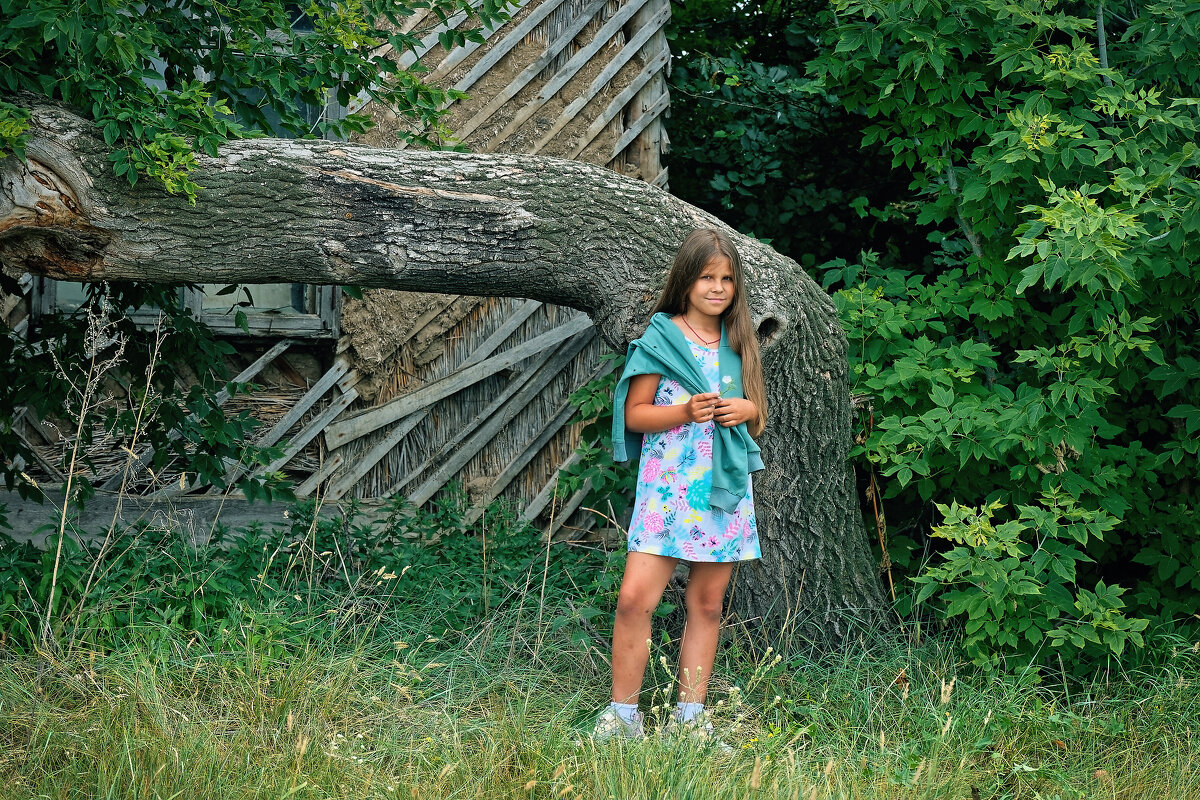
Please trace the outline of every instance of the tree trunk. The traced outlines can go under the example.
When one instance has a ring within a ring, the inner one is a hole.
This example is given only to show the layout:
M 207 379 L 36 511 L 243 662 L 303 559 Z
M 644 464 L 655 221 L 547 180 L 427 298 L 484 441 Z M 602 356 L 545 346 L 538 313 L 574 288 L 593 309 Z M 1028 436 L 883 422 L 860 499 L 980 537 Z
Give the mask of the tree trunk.
M 33 113 L 34 132 L 24 165 L 16 157 L 0 161 L 0 262 L 5 268 L 69 280 L 240 283 L 296 282 L 530 298 L 574 307 L 588 313 L 607 343 L 618 350 L 641 332 L 675 249 L 688 230 L 701 225 L 725 229 L 734 237 L 746 265 L 750 307 L 761 337 L 771 421 L 760 442 L 768 468 L 754 483 L 764 558 L 739 570 L 731 607 L 742 619 L 791 617 L 822 638 L 843 639 L 852 620 L 876 619 L 884 605 L 845 454 L 852 439 L 845 338 L 830 300 L 796 263 L 754 240 L 738 235 L 715 218 L 649 185 L 585 163 L 535 157 L 384 150 L 323 141 L 256 139 L 229 143 L 216 159 L 200 156 L 194 178 L 204 189 L 194 205 L 144 178 L 133 188 L 112 173 L 105 144 L 93 124 L 62 108 L 19 98 Z

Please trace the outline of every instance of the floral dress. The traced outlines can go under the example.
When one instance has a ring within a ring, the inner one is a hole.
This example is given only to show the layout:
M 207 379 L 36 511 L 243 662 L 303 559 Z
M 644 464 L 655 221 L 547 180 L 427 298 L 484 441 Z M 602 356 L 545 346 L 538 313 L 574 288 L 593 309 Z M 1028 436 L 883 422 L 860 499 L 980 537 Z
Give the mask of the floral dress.
M 641 450 L 634 512 L 628 535 L 628 551 L 672 557 L 692 562 L 729 562 L 761 558 L 750 486 L 733 514 L 710 506 L 712 483 L 712 451 L 715 422 L 704 423 L 687 423 L 665 431 L 645 434 Z M 717 351 L 689 341 L 693 355 L 697 358 L 713 391 L 718 391 L 720 376 Z M 653 405 L 664 406 L 686 403 L 690 396 L 678 382 L 662 376 L 658 385 Z

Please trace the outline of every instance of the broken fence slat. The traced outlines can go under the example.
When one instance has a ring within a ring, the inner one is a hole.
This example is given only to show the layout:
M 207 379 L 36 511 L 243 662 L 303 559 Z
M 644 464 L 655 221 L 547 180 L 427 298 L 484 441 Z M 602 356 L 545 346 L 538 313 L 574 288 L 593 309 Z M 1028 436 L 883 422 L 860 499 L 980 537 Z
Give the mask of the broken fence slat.
M 279 441 L 286 433 L 295 424 L 350 370 L 350 365 L 346 360 L 339 358 L 334 364 L 256 444 L 261 447 L 269 447 Z M 245 469 L 245 465 L 239 464 L 229 471 L 225 479 L 226 485 L 231 484 Z
M 487 491 L 481 499 L 481 503 L 469 511 L 466 518 L 467 524 L 473 523 L 483 512 L 484 508 L 500 495 L 507 486 L 546 444 L 561 431 L 574 412 L 574 407 L 568 402 L 560 405 L 553 416 L 547 423 L 539 435 L 525 446 L 519 454 L 507 464 L 500 474 L 496 476 Z
M 458 371 L 376 408 L 367 410 L 344 421 L 330 425 L 325 432 L 325 441 L 330 449 L 335 449 L 433 403 L 548 348 L 589 327 L 592 322 L 582 314 L 564 324 L 464 370 Z
M 326 498 L 332 500 L 338 499 L 351 489 L 355 483 L 392 451 L 429 413 L 432 403 L 423 409 L 416 410 L 400 421 L 398 425 L 364 454 L 353 461 L 326 489 Z M 455 370 L 460 371 L 481 362 L 489 356 L 542 304 L 538 301 L 529 300 L 525 302 L 503 325 L 483 342 L 479 344 Z
M 348 392 L 331 403 L 325 410 L 306 425 L 297 436 L 290 440 L 282 456 L 269 464 L 254 471 L 255 476 L 278 470 L 288 463 L 294 457 L 333 420 L 358 397 L 357 391 L 352 387 Z
M 275 358 L 284 352 L 295 342 L 291 339 L 282 339 L 245 369 L 232 379 L 231 383 L 246 383 L 256 376 Z M 139 475 L 153 457 L 155 451 L 151 447 L 131 463 L 122 468 L 99 487 L 105 490 L 113 490 L 121 486 L 127 479 Z M 222 388 L 213 399 L 217 406 L 223 406 L 230 398 L 227 388 Z M 173 441 L 181 436 L 180 432 L 172 431 L 167 437 Z M 188 421 L 195 422 L 196 418 L 194 414 L 188 416 Z
M 422 483 L 420 487 L 409 495 L 409 500 L 418 507 L 428 500 L 492 440 L 496 433 L 515 418 L 544 387 L 546 383 L 572 360 L 595 334 L 591 330 L 577 333 L 575 337 L 560 348 L 553 358 L 538 368 L 536 375 L 531 375 L 519 391 L 507 401 L 502 409 L 474 431 L 461 448 L 447 457 L 440 467 Z
M 335 453 L 332 457 L 328 458 L 323 465 L 297 487 L 294 494 L 298 497 L 306 497 L 312 494 L 317 486 L 341 467 L 345 459 L 343 453 Z
M 539 515 L 553 499 L 556 488 L 559 482 L 561 473 L 575 464 L 582 458 L 578 450 L 577 450 L 570 453 L 556 469 L 547 482 L 534 498 L 524 508 L 518 518 L 524 521 L 531 521 Z

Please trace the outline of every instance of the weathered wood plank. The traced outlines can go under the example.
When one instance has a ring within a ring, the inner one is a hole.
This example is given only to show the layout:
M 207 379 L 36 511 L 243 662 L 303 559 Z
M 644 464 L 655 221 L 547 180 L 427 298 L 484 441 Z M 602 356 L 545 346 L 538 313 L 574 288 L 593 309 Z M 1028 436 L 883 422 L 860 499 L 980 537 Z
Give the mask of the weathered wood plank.
M 563 0 L 546 0 L 537 7 L 518 25 L 510 31 L 505 31 L 504 38 L 483 56 L 462 79 L 452 87 L 456 90 L 466 92 L 487 73 L 556 9 L 562 4 Z M 398 149 L 406 149 L 409 142 L 402 141 L 397 144 Z M 450 99 L 442 106 L 443 110 L 450 107 L 455 101 Z
M 308 497 L 324 481 L 341 467 L 345 460 L 344 454 L 340 452 L 332 455 L 312 474 L 296 487 L 294 492 L 297 497 Z
M 320 414 L 309 422 L 294 438 L 290 440 L 282 456 L 269 464 L 256 469 L 252 474 L 256 476 L 280 469 L 299 453 L 314 438 L 319 434 L 358 397 L 357 391 L 352 387 L 347 392 L 334 401 Z
M 545 135 L 529 150 L 530 154 L 536 154 L 576 117 L 615 76 L 657 30 L 655 26 L 662 27 L 670 18 L 669 8 L 656 15 L 648 27 L 640 30 L 620 51 L 594 80 L 587 90 L 568 104 Z M 669 51 L 661 51 L 651 60 L 665 69 L 670 57 Z
M 605 109 L 593 122 L 567 155 L 567 159 L 576 159 L 595 139 L 604 129 L 625 107 L 634 97 L 642 87 L 661 71 L 662 67 L 658 60 L 652 59 L 634 79 L 620 92 L 613 98 Z M 665 58 L 664 54 L 660 54 L 659 58 Z
M 515 418 L 542 389 L 549 379 L 569 363 L 595 335 L 594 331 L 585 330 L 577 333 L 559 349 L 554 358 L 538 369 L 536 378 L 527 381 L 520 391 L 510 398 L 501 410 L 476 429 L 462 447 L 447 457 L 440 467 L 422 483 L 420 487 L 408 495 L 409 499 L 418 506 L 427 501 L 492 440 L 496 433 Z
M 649 0 L 631 0 L 617 11 L 595 34 L 589 43 L 575 53 L 541 89 L 533 99 L 517 111 L 512 120 L 489 141 L 489 149 L 494 149 L 495 145 L 503 141 L 514 133 L 564 87 L 577 73 L 622 27 Z
M 438 63 L 437 67 L 424 78 L 425 82 L 431 84 L 435 83 L 449 74 L 476 51 L 480 47 L 492 38 L 494 34 L 504 30 L 504 23 L 496 28 L 483 27 L 483 36 L 484 42 L 468 42 L 455 48 Z M 531 0 L 521 0 L 513 4 L 510 14 L 510 18 L 514 18 Z M 552 7 L 557 4 L 550 2 L 543 3 Z M 536 18 L 538 22 L 545 16 Z M 517 39 L 523 38 L 523 33 Z
M 468 514 L 468 521 L 473 522 L 482 512 L 482 508 L 499 496 L 551 439 L 558 434 L 569 421 L 575 410 L 569 400 L 564 400 L 556 409 L 554 414 L 544 426 L 542 431 L 517 454 L 493 480 L 483 498 L 483 502 Z M 587 379 L 584 383 L 596 380 L 610 373 L 615 367 L 612 361 L 603 362 Z
M 393 422 L 521 361 L 589 327 L 591 323 L 587 316 L 581 315 L 564 324 L 464 370 L 456 372 L 378 407 L 367 410 L 346 420 L 330 425 L 325 434 L 325 440 L 330 449 L 334 449 Z
M 669 94 L 665 92 L 634 121 L 633 121 L 614 146 L 608 159 L 615 159 L 627 147 L 655 120 L 669 107 Z
M 257 376 L 274 358 L 286 351 L 295 342 L 290 339 L 283 339 L 272 347 L 233 379 L 232 383 L 245 383 Z M 135 477 L 149 464 L 155 452 L 153 448 L 149 448 L 139 457 L 105 481 L 99 488 L 109 491 L 117 489 L 129 478 Z M 228 400 L 230 396 L 226 388 L 222 388 L 213 399 L 217 406 L 223 406 Z M 182 435 L 173 430 L 168 436 L 173 441 Z M 194 422 L 196 418 L 194 414 L 188 416 L 188 421 Z
M 666 190 L 668 185 L 668 168 L 664 167 L 661 171 L 651 182 L 651 184 L 659 188 Z
M 277 442 L 350 370 L 349 362 L 338 357 L 333 365 L 296 403 L 256 444 L 262 447 L 269 447 Z M 245 470 L 245 465 L 239 464 L 228 471 L 225 477 L 226 486 L 230 484 Z
M 158 528 L 170 528 L 190 534 L 196 544 L 207 544 L 217 523 L 235 531 L 258 524 L 268 527 L 289 527 L 292 520 L 284 516 L 291 504 L 250 502 L 238 496 L 214 497 L 205 495 L 158 499 L 100 491 L 88 501 L 80 514 L 68 516 L 71 530 L 86 539 L 101 540 L 115 520 L 118 532 L 148 523 Z M 58 520 L 64 497 L 61 486 L 45 486 L 45 503 L 23 499 L 16 493 L 0 489 L 0 503 L 7 506 L 7 516 L 12 529 L 6 532 L 19 542 L 30 542 L 42 548 L 57 535 Z M 327 518 L 341 513 L 336 504 L 328 504 L 319 511 L 321 517 Z M 368 513 L 376 506 L 368 506 Z
M 577 463 L 581 457 L 577 449 L 567 456 L 550 477 L 548 481 L 538 493 L 524 508 L 518 518 L 525 521 L 533 521 L 552 501 L 562 472 Z
M 552 540 L 555 535 L 578 508 L 587 494 L 591 489 L 590 479 L 584 481 L 580 488 L 561 506 L 555 510 L 552 523 L 545 533 L 546 538 Z
M 335 500 L 341 498 L 370 470 L 392 451 L 428 414 L 432 407 L 432 403 L 423 409 L 415 411 L 400 421 L 397 426 L 365 453 L 346 466 L 343 471 L 326 489 L 326 499 Z M 455 370 L 460 371 L 481 362 L 489 356 L 542 304 L 537 301 L 526 301 L 503 325 L 476 348 Z
M 604 6 L 609 0 L 593 0 L 582 12 L 578 18 L 556 39 L 548 45 L 547 49 L 489 101 L 476 115 L 457 129 L 455 134 L 460 140 L 464 140 L 548 66 L 553 59 L 572 41 Z

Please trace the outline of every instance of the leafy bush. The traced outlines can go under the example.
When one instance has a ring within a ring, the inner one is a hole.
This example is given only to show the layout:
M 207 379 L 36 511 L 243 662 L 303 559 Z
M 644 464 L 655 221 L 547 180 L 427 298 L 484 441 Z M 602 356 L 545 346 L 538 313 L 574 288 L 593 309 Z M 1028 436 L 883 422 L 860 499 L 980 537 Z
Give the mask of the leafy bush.
M 1075 633 L 1031 623 L 1035 609 L 971 618 L 970 646 L 976 658 L 991 662 L 1027 635 L 1084 650 L 1120 652 L 1141 628 L 1087 629 L 1119 609 L 1117 581 L 1132 585 L 1136 614 L 1178 615 L 1193 610 L 1200 577 L 1184 568 L 1200 529 L 1190 494 L 1200 465 L 1197 365 L 1200 361 L 1196 241 L 1200 228 L 1200 151 L 1195 144 L 1200 96 L 1200 31 L 1186 2 L 1134 3 L 1119 14 L 1079 4 L 989 0 L 971 5 L 932 2 L 892 4 L 838 0 L 812 73 L 867 122 L 862 143 L 891 151 L 894 165 L 912 171 L 911 198 L 902 211 L 941 248 L 930 264 L 898 268 L 867 254 L 860 264 L 833 263 L 827 273 L 852 345 L 856 388 L 874 395 L 875 427 L 853 454 L 889 478 L 885 494 L 901 517 L 921 515 L 932 501 L 949 517 L 934 532 L 960 542 L 945 561 L 936 558 L 922 580 L 923 592 L 954 585 L 951 614 L 984 607 L 1018 590 L 978 580 L 1001 562 L 1049 589 L 1044 552 L 1021 537 L 1050 542 L 1039 514 L 1078 514 L 1103 523 L 1088 538 L 1084 571 L 1098 591 L 1051 600 L 1052 613 L 1076 617 Z M 1021 510 L 985 538 L 1015 562 L 964 544 L 966 533 L 990 528 L 997 501 Z

